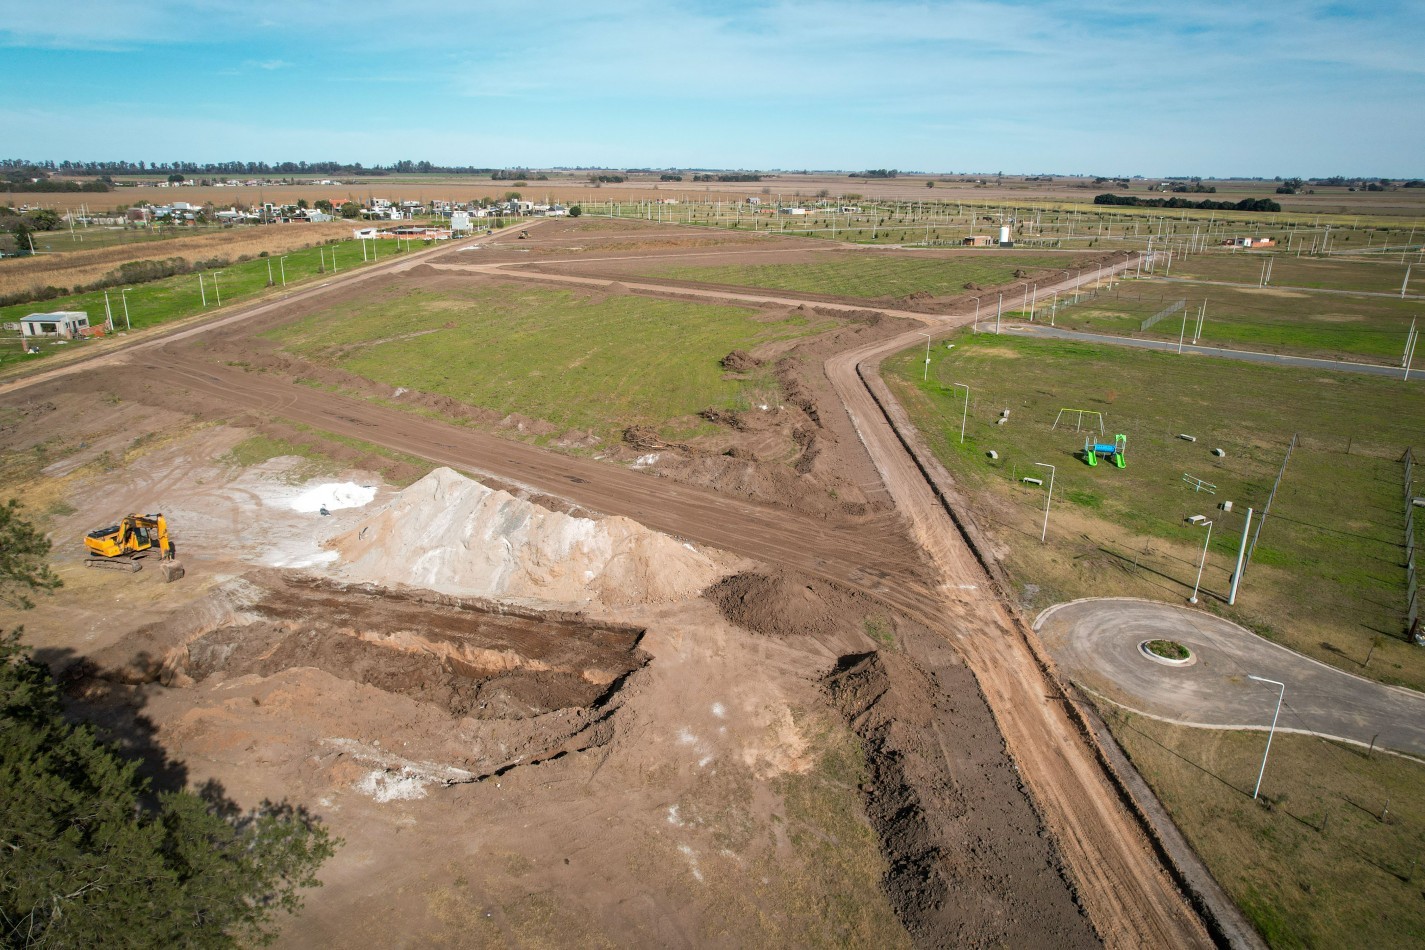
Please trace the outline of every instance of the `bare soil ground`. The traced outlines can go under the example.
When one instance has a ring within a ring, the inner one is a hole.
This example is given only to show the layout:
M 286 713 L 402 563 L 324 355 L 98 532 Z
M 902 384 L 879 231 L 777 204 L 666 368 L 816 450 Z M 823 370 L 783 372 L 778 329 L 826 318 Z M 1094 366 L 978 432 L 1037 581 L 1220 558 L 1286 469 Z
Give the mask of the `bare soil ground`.
M 1010 619 L 985 620 L 975 594 L 948 595 L 921 546 L 952 559 L 892 506 L 886 475 L 866 447 L 867 407 L 845 408 L 829 368 L 840 355 L 890 346 L 908 331 L 898 317 L 868 316 L 784 352 L 748 356 L 776 360 L 789 410 L 757 421 L 728 417 L 707 445 L 663 446 L 653 472 L 528 446 L 477 407 L 426 404 L 446 418 L 372 404 L 370 385 L 294 361 L 253 337 L 261 328 L 380 289 L 384 281 L 493 279 L 489 275 L 416 272 L 407 264 L 254 310 L 251 318 L 3 395 L 5 456 L 62 546 L 126 509 L 170 511 L 188 578 L 165 586 L 154 576 L 84 572 L 70 548 L 56 562 L 69 587 L 24 620 L 43 657 L 70 674 L 77 711 L 97 714 L 167 782 L 217 781 L 240 804 L 284 797 L 310 807 L 347 840 L 283 943 L 500 944 L 1086 945 L 1102 939 L 1121 947 L 1150 932 L 1165 945 L 1200 943 L 1202 931 L 1152 891 L 1161 870 L 1137 839 L 1095 844 L 1094 832 L 1119 821 L 1111 791 L 1086 774 L 1070 725 L 1025 704 L 1054 704 L 1026 674 Z M 442 580 L 421 586 L 407 567 L 436 550 L 447 563 L 500 546 L 451 531 L 450 505 L 382 487 L 373 508 L 295 515 L 277 487 L 295 461 L 238 471 L 216 460 L 253 429 L 302 433 L 380 487 L 370 470 L 390 463 L 369 444 L 477 474 L 511 494 L 506 538 L 521 524 L 574 514 L 606 534 L 627 515 L 642 566 L 574 578 L 515 546 L 492 569 L 536 579 L 484 602 Z M 21 463 L 39 442 L 64 459 L 89 450 L 89 432 L 132 434 L 124 454 L 48 482 Z M 358 590 L 342 572 L 359 562 L 363 528 L 388 532 L 391 581 Z M 658 530 L 705 559 L 707 598 L 668 582 Z M 1112 889 L 1137 875 L 1144 906 L 1126 912 Z M 540 241 L 502 240 L 489 255 L 526 256 Z M 124 407 L 98 428 L 83 421 L 93 405 Z M 982 695 L 986 657 L 1002 654 L 1006 663 Z M 632 244 L 656 241 L 657 231 L 630 229 Z M 1021 746 L 1010 750 L 999 732 L 1007 720 Z M 1101 853 L 1119 863 L 1092 868 L 1082 856 Z M 440 530 L 398 533 L 421 517 Z M 957 649 L 981 663 L 972 675 Z

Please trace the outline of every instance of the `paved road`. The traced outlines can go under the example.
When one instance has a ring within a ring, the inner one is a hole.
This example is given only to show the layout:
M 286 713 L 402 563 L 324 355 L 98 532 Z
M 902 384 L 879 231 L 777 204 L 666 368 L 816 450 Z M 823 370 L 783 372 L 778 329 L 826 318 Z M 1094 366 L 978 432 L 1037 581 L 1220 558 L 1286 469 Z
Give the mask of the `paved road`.
M 1189 607 L 1125 599 L 1093 599 L 1054 606 L 1039 616 L 1034 627 L 1065 675 L 1104 696 L 1144 714 L 1188 725 L 1264 729 L 1270 726 L 1279 689 L 1246 679 L 1249 673 L 1287 684 L 1278 729 L 1327 736 L 1367 746 L 1378 735 L 1377 745 L 1425 758 L 1425 694 L 1373 682 L 1328 666 L 1263 639 L 1224 619 Z M 1156 638 L 1173 639 L 1191 649 L 1197 662 L 1185 667 L 1173 667 L 1147 658 L 1138 648 L 1142 641 Z
M 1189 344 L 1183 343 L 1180 352 L 1272 365 L 1296 368 L 1321 369 L 1403 378 L 1405 371 L 1400 367 L 1275 354 Z M 1003 332 L 1020 336 L 1064 339 L 1175 352 L 1179 350 L 1179 344 L 1168 341 L 1102 335 L 1039 325 L 1013 324 L 1002 328 Z M 1411 371 L 1410 382 L 1416 382 L 1425 376 L 1425 360 L 1422 364 Z

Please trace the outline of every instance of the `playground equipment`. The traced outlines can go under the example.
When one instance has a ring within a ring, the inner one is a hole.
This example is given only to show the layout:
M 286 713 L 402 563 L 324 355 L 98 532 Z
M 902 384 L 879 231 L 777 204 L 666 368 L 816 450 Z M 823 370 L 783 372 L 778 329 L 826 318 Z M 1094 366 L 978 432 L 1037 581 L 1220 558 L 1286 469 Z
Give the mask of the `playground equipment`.
M 1122 469 L 1126 467 L 1126 434 L 1115 434 L 1113 444 L 1098 443 L 1094 441 L 1094 437 L 1090 434 L 1086 439 L 1084 450 L 1085 460 L 1090 467 L 1097 466 L 1100 457 L 1110 460 L 1116 467 Z

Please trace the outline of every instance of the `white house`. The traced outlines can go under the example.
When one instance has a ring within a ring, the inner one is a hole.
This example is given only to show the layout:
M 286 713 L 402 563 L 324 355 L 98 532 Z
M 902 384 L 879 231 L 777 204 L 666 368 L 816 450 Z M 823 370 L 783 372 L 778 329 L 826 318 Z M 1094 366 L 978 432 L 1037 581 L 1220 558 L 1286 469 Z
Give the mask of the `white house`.
M 80 331 L 89 327 L 87 312 L 65 311 L 31 314 L 19 320 L 23 337 L 59 337 L 73 339 L 81 336 Z

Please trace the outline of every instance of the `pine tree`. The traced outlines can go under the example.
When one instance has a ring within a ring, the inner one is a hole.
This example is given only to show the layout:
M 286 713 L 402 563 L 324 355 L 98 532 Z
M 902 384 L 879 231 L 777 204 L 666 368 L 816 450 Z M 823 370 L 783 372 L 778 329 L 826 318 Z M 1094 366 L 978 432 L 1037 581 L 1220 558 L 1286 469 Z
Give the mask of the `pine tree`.
M 0 945 L 59 947 L 227 946 L 271 940 L 275 915 L 301 907 L 300 889 L 317 885 L 316 871 L 339 843 L 301 809 L 269 802 L 242 814 L 218 794 L 181 791 L 154 795 L 138 764 L 98 738 L 92 727 L 65 720 L 59 687 L 47 667 L 30 656 L 16 632 L 0 635 Z M 0 507 L 0 598 L 27 604 L 26 594 L 60 584 L 44 563 L 50 542 L 23 520 L 14 501 Z

